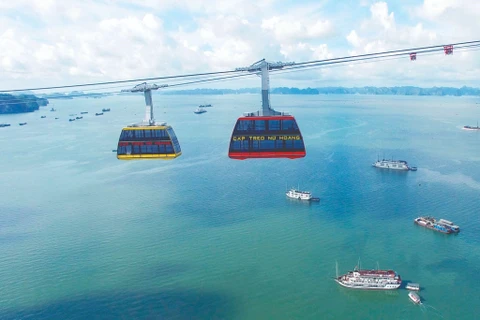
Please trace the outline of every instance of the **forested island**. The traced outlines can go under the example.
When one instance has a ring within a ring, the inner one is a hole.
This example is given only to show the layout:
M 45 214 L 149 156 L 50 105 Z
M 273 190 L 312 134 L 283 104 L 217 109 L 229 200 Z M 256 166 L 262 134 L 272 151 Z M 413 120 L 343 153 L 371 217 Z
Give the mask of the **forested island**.
M 19 113 L 32 112 L 39 109 L 40 106 L 47 106 L 49 102 L 46 98 L 41 98 L 31 94 L 21 94 L 17 95 L 5 94 L 0 94 L 0 114 L 6 114 Z
M 293 87 L 283 87 L 271 88 L 270 94 L 300 94 L 307 95 L 330 94 L 356 94 L 379 95 L 396 95 L 419 96 L 480 96 L 480 89 L 464 86 L 460 88 L 448 87 L 440 87 L 424 88 L 412 86 L 390 87 L 377 87 L 368 86 L 364 87 L 332 87 L 306 88 L 302 89 Z M 261 88 L 243 88 L 241 89 L 200 89 L 164 91 L 159 92 L 162 94 L 195 95 L 212 95 L 235 94 L 260 94 Z

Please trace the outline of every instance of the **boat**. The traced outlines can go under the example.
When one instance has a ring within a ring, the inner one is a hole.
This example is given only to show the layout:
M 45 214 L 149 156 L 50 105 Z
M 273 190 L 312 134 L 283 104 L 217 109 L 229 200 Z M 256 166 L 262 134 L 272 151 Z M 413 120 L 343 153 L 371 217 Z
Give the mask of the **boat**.
M 318 201 L 321 200 L 317 197 L 312 197 L 311 192 L 306 191 L 302 191 L 292 188 L 290 190 L 286 192 L 286 196 L 292 199 L 295 199 L 307 201 Z
M 46 116 L 44 115 L 42 116 L 40 117 L 42 118 L 46 118 Z
M 199 108 L 203 108 L 212 107 L 212 105 L 210 104 L 206 104 L 204 105 L 200 105 Z
M 201 114 L 207 112 L 207 110 L 206 110 L 201 106 L 197 108 L 194 112 L 196 114 Z
M 110 112 L 110 108 L 104 108 L 103 107 L 102 112 Z
M 420 289 L 420 285 L 417 283 L 407 283 L 406 287 L 404 287 L 408 290 L 415 291 L 419 291 Z
M 56 109 L 52 107 L 50 110 L 51 112 L 55 112 L 56 110 Z
M 21 126 L 23 126 L 27 124 L 27 122 L 22 122 L 18 124 Z
M 338 265 L 337 268 L 337 276 L 334 280 L 343 287 L 354 289 L 373 290 L 395 290 L 400 287 L 402 282 L 401 277 L 398 273 L 392 270 L 386 270 L 374 269 L 370 270 L 360 269 L 357 265 L 354 270 L 342 275 L 338 276 Z
M 96 117 L 97 116 L 103 115 L 103 112 L 99 112 L 101 113 L 95 113 Z
M 464 131 L 465 130 L 470 130 L 475 131 L 479 130 L 480 132 L 480 128 L 477 120 L 477 126 L 467 126 L 469 125 L 463 126 Z
M 372 164 L 373 167 L 385 169 L 399 170 L 406 171 L 410 170 L 413 171 L 417 171 L 417 167 L 410 167 L 407 162 L 408 161 L 402 160 L 395 160 L 381 159 L 383 160 L 378 160 Z
M 0 127 L 7 127 L 11 125 L 7 123 L 2 123 L 1 125 L 0 123 Z
M 418 294 L 417 294 L 414 292 L 409 292 L 408 295 L 411 301 L 415 303 L 416 304 L 421 304 L 421 299 Z
M 77 120 L 74 118 L 70 118 L 69 121 L 71 122 Z
M 79 114 L 88 114 L 88 112 L 87 111 L 83 111 Z
M 443 233 L 449 234 L 454 233 L 458 233 L 461 231 L 460 230 L 459 226 L 453 224 L 453 222 L 443 219 L 441 219 L 437 220 L 436 218 L 429 216 L 426 216 L 422 217 L 418 217 L 414 219 L 414 223 L 420 226 L 437 231 Z
M 76 118 L 77 120 L 82 119 L 83 119 L 83 116 L 77 116 Z

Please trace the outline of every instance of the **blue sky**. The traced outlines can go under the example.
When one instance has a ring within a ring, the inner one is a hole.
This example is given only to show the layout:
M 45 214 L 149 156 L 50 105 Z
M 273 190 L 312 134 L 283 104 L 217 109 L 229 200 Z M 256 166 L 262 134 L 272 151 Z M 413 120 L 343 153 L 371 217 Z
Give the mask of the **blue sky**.
M 475 40 L 480 29 L 480 2 L 468 0 L 405 0 L 401 1 L 341 0 L 258 0 L 254 1 L 158 0 L 129 1 L 125 0 L 82 1 L 56 0 L 17 0 L 0 2 L 0 90 L 8 89 L 149 77 L 166 75 L 229 70 L 250 64 L 263 58 L 274 61 L 306 61 L 388 50 Z M 296 86 L 300 87 L 384 85 L 451 86 L 479 86 L 480 51 L 456 51 L 453 56 L 435 55 L 420 57 L 412 63 L 407 57 L 393 61 L 346 65 L 272 76 L 271 86 Z M 212 83 L 207 86 L 230 88 L 261 85 L 254 76 L 251 80 L 241 80 Z

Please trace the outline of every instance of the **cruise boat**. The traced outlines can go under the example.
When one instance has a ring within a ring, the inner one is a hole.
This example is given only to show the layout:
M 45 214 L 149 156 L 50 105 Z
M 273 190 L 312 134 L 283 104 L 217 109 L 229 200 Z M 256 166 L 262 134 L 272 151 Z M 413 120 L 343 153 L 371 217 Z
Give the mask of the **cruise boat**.
M 400 170 L 406 171 L 410 170 L 415 171 L 418 169 L 415 167 L 409 167 L 407 161 L 401 160 L 392 160 L 385 159 L 381 160 L 378 160 L 374 163 L 372 165 L 373 167 L 385 169 Z
M 348 273 L 336 277 L 335 280 L 337 283 L 344 287 L 355 289 L 372 290 L 393 290 L 398 289 L 401 285 L 402 281 L 401 276 L 392 270 L 363 270 L 355 267 L 353 271 L 349 271 Z
M 207 110 L 203 109 L 205 108 L 201 106 L 197 108 L 194 112 L 196 114 L 201 114 L 207 112 Z
M 404 287 L 408 290 L 415 291 L 419 291 L 420 289 L 420 285 L 417 283 L 407 283 L 406 287 Z
M 421 304 L 421 299 L 418 294 L 417 294 L 413 292 L 409 292 L 408 295 L 411 301 L 415 303 L 416 304 Z
M 420 226 L 440 232 L 448 234 L 454 233 L 458 233 L 461 231 L 460 230 L 459 226 L 453 224 L 453 222 L 443 219 L 441 219 L 437 220 L 436 218 L 429 216 L 425 216 L 423 217 L 418 217 L 414 219 L 414 223 Z

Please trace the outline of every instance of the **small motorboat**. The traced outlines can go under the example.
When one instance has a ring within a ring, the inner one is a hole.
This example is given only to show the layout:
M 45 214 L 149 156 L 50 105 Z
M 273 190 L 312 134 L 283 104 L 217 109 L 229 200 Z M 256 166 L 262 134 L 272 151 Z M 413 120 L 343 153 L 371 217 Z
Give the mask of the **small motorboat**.
M 420 285 L 417 283 L 407 283 L 406 285 L 406 289 L 408 290 L 415 291 L 419 291 L 420 289 Z
M 408 293 L 408 295 L 411 301 L 415 303 L 416 304 L 421 304 L 421 299 L 418 294 L 415 293 L 411 291 L 411 292 Z
M 42 116 L 40 117 L 42 118 L 46 118 L 46 116 L 44 115 Z
M 82 111 L 81 114 L 88 114 L 88 112 L 86 111 Z
M 417 171 L 417 167 L 415 166 L 413 166 L 408 168 L 410 169 L 408 170 L 413 171 Z
M 78 120 L 83 119 L 83 116 L 77 116 L 76 119 Z
M 95 113 L 96 117 L 97 116 L 103 115 L 103 112 L 99 112 L 101 113 Z
M 69 122 L 75 121 L 77 119 L 73 118 L 71 118 L 70 117 Z
M 103 107 L 102 112 L 110 112 L 110 108 L 104 108 Z
M 23 126 L 27 124 L 27 122 L 22 122 L 18 124 L 21 126 Z

